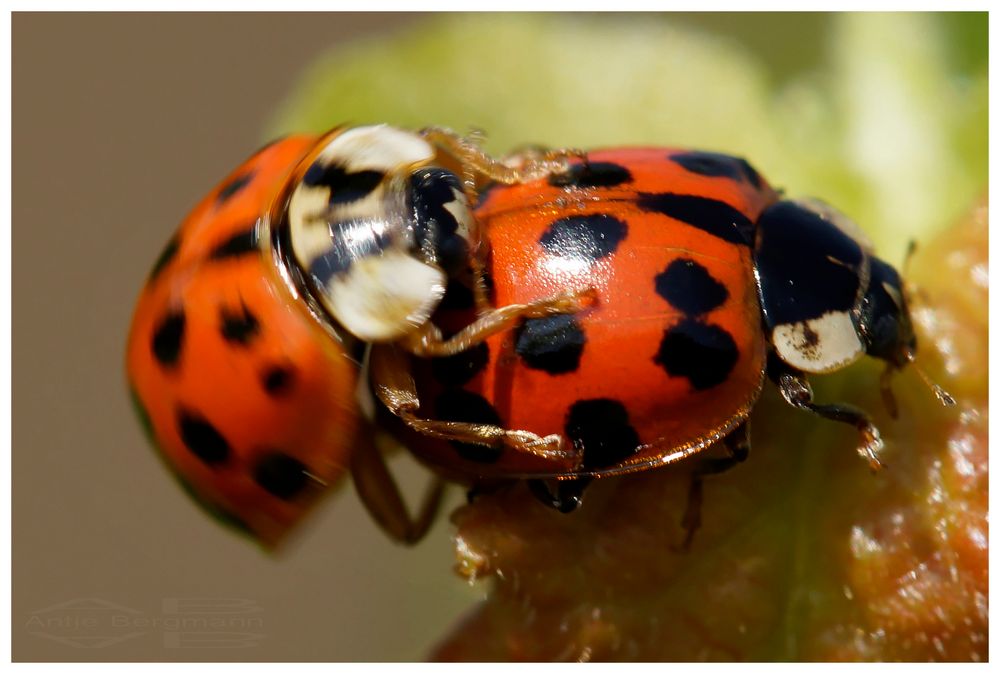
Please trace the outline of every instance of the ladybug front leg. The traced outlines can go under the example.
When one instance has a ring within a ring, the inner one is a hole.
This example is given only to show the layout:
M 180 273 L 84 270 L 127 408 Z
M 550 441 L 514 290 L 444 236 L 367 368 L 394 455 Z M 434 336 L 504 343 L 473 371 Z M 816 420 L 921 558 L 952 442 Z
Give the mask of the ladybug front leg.
M 882 469 L 883 465 L 878 455 L 884 445 L 880 432 L 865 412 L 851 405 L 839 403 L 833 404 L 814 404 L 813 399 L 813 392 L 806 375 L 783 362 L 775 354 L 769 354 L 767 368 L 769 377 L 777 386 L 783 398 L 791 405 L 811 412 L 827 419 L 853 425 L 858 431 L 861 437 L 857 450 L 860 455 L 867 460 L 873 472 Z
M 577 313 L 585 307 L 585 300 L 593 300 L 597 298 L 596 290 L 589 289 L 579 292 L 562 294 L 549 298 L 537 300 L 527 304 L 512 304 L 497 308 L 485 310 L 475 321 L 451 337 L 445 340 L 439 328 L 429 321 L 420 326 L 415 332 L 401 339 L 399 343 L 405 350 L 422 357 L 438 357 L 454 355 L 480 343 L 491 336 L 511 328 L 523 319 L 540 318 L 556 315 Z
M 554 175 L 568 172 L 570 165 L 569 160 L 573 158 L 585 158 L 586 153 L 580 150 L 570 149 L 544 150 L 528 154 L 517 155 L 507 160 L 500 160 L 483 151 L 474 140 L 456 133 L 448 129 L 437 127 L 428 127 L 420 131 L 423 138 L 442 149 L 461 164 L 465 190 L 473 202 L 476 192 L 476 177 L 480 176 L 504 184 L 514 184 L 528 182 Z
M 490 424 L 430 420 L 419 417 L 420 404 L 407 355 L 392 345 L 373 345 L 370 360 L 370 371 L 371 381 L 375 394 L 388 410 L 414 430 L 424 435 L 444 440 L 477 444 L 493 448 L 527 453 L 548 460 L 572 463 L 575 469 L 582 460 L 582 455 L 560 435 L 554 434 L 543 437 L 528 431 L 510 430 Z
M 703 480 L 706 476 L 720 474 L 745 461 L 750 453 L 749 421 L 745 421 L 726 436 L 723 440 L 728 456 L 721 458 L 700 458 L 691 475 L 686 507 L 682 520 L 682 526 L 685 531 L 685 537 L 678 549 L 685 552 L 690 549 L 695 533 L 700 528 L 703 496 Z
M 411 517 L 398 485 L 392 476 L 382 454 L 374 443 L 375 432 L 373 428 L 362 434 L 361 444 L 352 455 L 351 464 L 352 479 L 361 500 L 373 518 L 390 537 L 405 544 L 414 544 L 424 537 L 436 517 L 443 495 L 444 483 L 438 476 L 432 480 L 416 517 Z

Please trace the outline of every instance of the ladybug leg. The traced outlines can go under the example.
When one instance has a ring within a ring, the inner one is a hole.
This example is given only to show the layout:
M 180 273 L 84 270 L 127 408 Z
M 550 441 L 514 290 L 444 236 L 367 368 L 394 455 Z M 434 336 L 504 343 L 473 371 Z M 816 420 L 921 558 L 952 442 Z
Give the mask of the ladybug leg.
M 414 544 L 424 537 L 436 517 L 443 496 L 444 482 L 436 476 L 428 488 L 416 517 L 411 517 L 398 485 L 392 476 L 382 454 L 375 445 L 373 429 L 363 433 L 364 438 L 352 457 L 351 472 L 355 487 L 363 504 L 380 527 L 393 539 L 406 544 Z
M 424 435 L 450 441 L 478 444 L 488 447 L 527 453 L 550 461 L 571 462 L 574 470 L 582 460 L 581 454 L 560 435 L 554 434 L 542 437 L 528 431 L 512 430 L 489 424 L 432 420 L 422 418 L 417 415 L 420 405 L 406 354 L 391 345 L 376 345 L 372 347 L 370 364 L 371 380 L 376 395 L 389 411 L 414 430 Z
M 544 504 L 562 513 L 571 513 L 581 506 L 583 501 L 583 492 L 593 479 L 587 477 L 556 481 L 554 490 L 546 480 L 528 480 L 527 485 L 533 495 Z
M 566 173 L 569 169 L 569 160 L 574 157 L 585 158 L 585 152 L 573 149 L 563 149 L 539 151 L 517 155 L 505 160 L 501 160 L 491 156 L 481 149 L 474 139 L 460 135 L 448 129 L 437 127 L 429 127 L 421 130 L 421 135 L 427 140 L 458 160 L 462 166 L 464 187 L 471 198 L 475 195 L 476 177 L 481 176 L 505 184 L 516 184 L 544 178 L 550 175 Z
M 853 425 L 860 433 L 860 442 L 857 448 L 858 453 L 869 462 L 869 466 L 874 473 L 884 467 L 878 455 L 884 444 L 878 429 L 865 412 L 851 405 L 839 403 L 833 404 L 817 404 L 813 402 L 813 391 L 805 374 L 789 366 L 772 354 L 768 358 L 768 376 L 777 386 L 783 398 L 791 405 L 811 412 L 827 419 Z
M 596 290 L 589 289 L 573 293 L 565 293 L 526 304 L 512 304 L 496 308 L 488 309 L 471 324 L 449 338 L 445 339 L 439 328 L 429 321 L 425 323 L 413 333 L 403 338 L 398 342 L 408 351 L 421 357 L 437 357 L 453 355 L 464 351 L 493 335 L 513 327 L 523 319 L 540 318 L 556 315 L 577 313 L 583 309 L 585 300 L 594 300 L 597 296 Z
M 677 550 L 685 552 L 690 549 L 695 534 L 700 527 L 703 496 L 703 481 L 706 476 L 720 474 L 745 461 L 750 451 L 749 421 L 746 421 L 728 434 L 723 440 L 728 456 L 721 458 L 702 458 L 692 471 L 686 506 L 682 519 L 682 526 L 685 531 L 685 538 Z

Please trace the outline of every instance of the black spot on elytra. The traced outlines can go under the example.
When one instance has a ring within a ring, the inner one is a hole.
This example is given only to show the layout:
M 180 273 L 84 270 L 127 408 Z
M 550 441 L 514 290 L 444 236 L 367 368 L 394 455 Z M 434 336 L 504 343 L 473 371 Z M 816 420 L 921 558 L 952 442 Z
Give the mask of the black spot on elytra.
M 306 466 L 299 460 L 283 452 L 277 451 L 268 451 L 257 458 L 254 463 L 252 471 L 253 478 L 256 484 L 272 495 L 282 500 L 291 500 L 303 490 L 309 482 L 309 477 Z
M 595 261 L 608 256 L 615 252 L 621 242 L 627 236 L 627 226 L 625 222 L 608 214 L 594 214 L 592 215 L 566 217 L 552 222 L 540 238 L 540 243 L 546 253 L 553 255 Z
M 255 175 L 255 171 L 252 170 L 235 177 L 220 188 L 216 198 L 216 205 L 220 206 L 242 190 L 251 183 Z
M 161 319 L 154 331 L 151 342 L 151 349 L 155 358 L 160 365 L 168 368 L 174 366 L 179 359 L 184 339 L 186 320 L 183 310 L 178 308 L 170 311 Z
M 488 401 L 480 395 L 460 389 L 450 389 L 439 395 L 436 401 L 437 418 L 447 421 L 486 424 L 498 426 L 503 425 L 498 413 Z M 479 463 L 493 463 L 500 459 L 503 451 L 501 448 L 463 442 L 451 441 L 451 443 L 461 457 L 467 460 Z
M 601 188 L 612 187 L 631 182 L 633 178 L 629 170 L 623 166 L 610 162 L 590 162 L 592 163 L 574 164 L 567 173 L 551 175 L 548 180 L 552 186 L 571 186 L 583 188 Z
M 268 394 L 275 397 L 280 396 L 288 392 L 294 382 L 295 376 L 295 372 L 292 368 L 284 366 L 273 366 L 264 372 L 261 380 L 263 387 Z
M 586 340 L 585 334 L 573 315 L 558 315 L 544 318 L 526 319 L 517 332 L 515 349 L 527 367 L 545 371 L 551 374 L 560 374 L 572 372 L 578 368 Z
M 363 198 L 376 188 L 384 178 L 384 174 L 378 171 L 366 170 L 351 172 L 337 164 L 324 165 L 320 160 L 313 163 L 306 172 L 302 180 L 303 184 L 310 187 L 322 186 L 330 189 L 329 203 L 332 205 L 349 203 Z
M 706 313 L 722 305 L 728 297 L 728 292 L 725 286 L 714 278 L 704 266 L 689 258 L 677 258 L 668 265 L 665 271 L 657 275 L 654 280 L 656 292 L 673 306 L 686 314 L 695 315 Z
M 432 374 L 437 380 L 446 385 L 460 386 L 465 384 L 478 374 L 486 365 L 489 361 L 489 349 L 487 343 L 483 342 L 451 356 L 435 358 L 431 360 L 431 368 Z
M 244 346 L 250 343 L 260 333 L 260 324 L 255 315 L 244 305 L 236 313 L 224 306 L 220 308 L 220 333 L 227 342 Z
M 744 159 L 720 153 L 692 151 L 670 155 L 670 159 L 681 166 L 686 170 L 693 173 L 710 177 L 724 177 L 734 180 L 746 180 L 758 189 L 762 183 L 759 173 Z
M 150 273 L 148 282 L 152 282 L 176 256 L 180 247 L 179 235 L 175 234 L 168 242 L 158 257 Z
M 577 401 L 569 409 L 565 425 L 566 434 L 577 448 L 583 450 L 583 469 L 588 470 L 601 469 L 619 464 L 634 454 L 640 446 L 640 440 L 638 434 L 630 422 L 628 413 L 624 405 L 618 400 L 600 398 Z
M 723 328 L 690 318 L 681 321 L 666 331 L 663 337 L 654 361 L 663 368 L 669 375 L 687 378 L 695 390 L 703 390 L 711 388 L 725 381 L 738 359 L 738 349 L 731 335 Z
M 742 245 L 751 245 L 754 229 L 753 224 L 743 213 L 724 202 L 694 195 L 669 193 L 641 193 L 637 201 L 638 206 L 644 210 L 665 215 L 702 230 L 725 241 Z
M 215 466 L 225 462 L 230 454 L 230 445 L 218 430 L 208 421 L 196 413 L 181 408 L 178 412 L 178 428 L 181 439 L 189 450 L 203 462 L 210 466 Z
M 251 225 L 248 229 L 236 233 L 215 247 L 211 252 L 209 257 L 213 260 L 223 260 L 244 255 L 258 251 L 258 239 L 255 225 Z

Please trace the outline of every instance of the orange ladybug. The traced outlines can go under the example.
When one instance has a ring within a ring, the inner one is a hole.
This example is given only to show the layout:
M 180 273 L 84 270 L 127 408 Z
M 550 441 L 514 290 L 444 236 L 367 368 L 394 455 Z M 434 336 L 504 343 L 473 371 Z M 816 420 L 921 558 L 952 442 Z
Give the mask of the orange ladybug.
M 524 318 L 576 310 L 579 298 L 563 293 L 531 304 L 494 310 L 480 296 L 478 319 L 462 334 L 446 340 L 428 318 L 456 280 L 476 288 L 485 248 L 468 198 L 476 179 L 523 181 L 565 170 L 567 153 L 553 152 L 516 167 L 497 162 L 454 133 L 434 128 L 412 132 L 384 125 L 337 128 L 321 136 L 297 136 L 278 141 L 253 155 L 195 207 L 161 254 L 139 298 L 127 345 L 127 374 L 136 405 L 164 459 L 187 488 L 209 510 L 272 546 L 309 510 L 328 485 L 351 468 L 360 494 L 377 519 L 398 539 L 413 540 L 425 529 L 441 489 L 432 485 L 420 517 L 410 519 L 373 444 L 371 424 L 362 412 L 368 401 L 358 385 L 367 342 L 393 343 L 409 353 L 451 354 Z M 536 439 L 497 431 L 497 441 L 509 445 Z

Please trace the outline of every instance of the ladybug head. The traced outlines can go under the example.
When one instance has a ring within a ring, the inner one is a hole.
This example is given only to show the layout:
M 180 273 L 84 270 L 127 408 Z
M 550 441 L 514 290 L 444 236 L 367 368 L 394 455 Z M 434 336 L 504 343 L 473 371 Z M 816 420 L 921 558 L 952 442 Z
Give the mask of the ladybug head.
M 884 360 L 896 368 L 902 368 L 913 360 L 916 350 L 916 339 L 903 285 L 900 275 L 893 267 L 875 256 L 871 258 L 871 274 L 868 290 L 861 305 L 860 331 L 865 342 L 868 355 Z
M 865 341 L 867 354 L 888 362 L 881 383 L 882 394 L 891 415 L 896 417 L 896 403 L 889 386 L 889 379 L 894 371 L 910 366 L 931 390 L 942 405 L 948 407 L 956 404 L 955 399 L 940 386 L 934 382 L 915 364 L 917 341 L 910 312 L 906 289 L 900 275 L 892 266 L 877 258 L 872 256 L 870 283 L 862 304 L 859 331 Z

